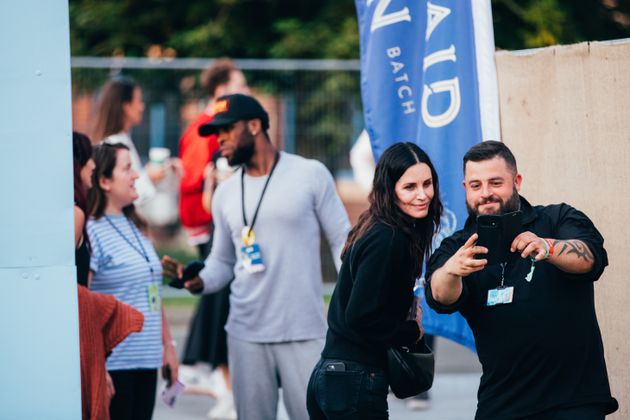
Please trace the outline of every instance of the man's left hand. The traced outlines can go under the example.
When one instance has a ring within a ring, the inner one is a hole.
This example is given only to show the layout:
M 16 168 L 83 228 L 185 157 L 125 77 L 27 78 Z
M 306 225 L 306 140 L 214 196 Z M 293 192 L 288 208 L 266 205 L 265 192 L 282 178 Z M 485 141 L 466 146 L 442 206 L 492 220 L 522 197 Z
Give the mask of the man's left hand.
M 184 283 L 184 287 L 192 293 L 194 294 L 198 294 L 202 292 L 204 288 L 204 283 L 202 279 L 198 276 L 197 276 L 189 280 Z
M 511 244 L 510 252 L 520 252 L 522 258 L 532 257 L 536 262 L 543 260 L 547 255 L 547 247 L 544 239 L 539 237 L 531 232 L 527 231 L 518 235 Z

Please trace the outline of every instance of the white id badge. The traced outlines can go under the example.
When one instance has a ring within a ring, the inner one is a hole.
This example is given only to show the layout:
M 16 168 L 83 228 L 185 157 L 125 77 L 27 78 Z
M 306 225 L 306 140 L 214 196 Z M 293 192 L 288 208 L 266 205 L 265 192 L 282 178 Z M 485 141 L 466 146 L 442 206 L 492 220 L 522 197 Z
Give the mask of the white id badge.
M 261 272 L 265 270 L 265 268 L 260 249 L 259 245 L 255 243 L 247 246 L 243 246 L 241 249 L 242 256 L 245 270 L 249 273 L 254 273 Z
M 513 297 L 514 287 L 510 286 L 511 287 L 502 287 L 488 290 L 487 306 L 492 306 L 502 304 L 507 304 L 512 303 Z

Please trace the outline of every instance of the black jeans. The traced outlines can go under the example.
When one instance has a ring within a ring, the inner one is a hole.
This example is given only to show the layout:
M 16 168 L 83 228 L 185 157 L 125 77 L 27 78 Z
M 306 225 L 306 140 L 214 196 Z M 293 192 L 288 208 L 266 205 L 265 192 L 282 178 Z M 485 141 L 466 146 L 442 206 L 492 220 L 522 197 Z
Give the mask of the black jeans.
M 120 370 L 108 371 L 111 377 L 115 388 L 115 394 L 110 404 L 110 416 L 111 420 L 149 420 L 152 418 L 155 402 L 157 383 L 157 369 L 139 369 L 135 370 Z
M 382 368 L 372 367 L 355 362 L 333 359 L 321 359 L 316 365 L 309 381 L 307 395 L 307 408 L 311 420 L 336 419 L 340 420 L 361 419 L 388 419 L 388 406 L 387 402 L 388 384 L 385 372 Z

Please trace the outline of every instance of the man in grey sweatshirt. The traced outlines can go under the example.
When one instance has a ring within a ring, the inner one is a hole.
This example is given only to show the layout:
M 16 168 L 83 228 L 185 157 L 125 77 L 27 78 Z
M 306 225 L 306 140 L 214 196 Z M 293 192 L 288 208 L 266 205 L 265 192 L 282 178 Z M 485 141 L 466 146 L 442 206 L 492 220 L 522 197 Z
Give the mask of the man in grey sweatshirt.
M 282 387 L 284 400 L 290 419 L 308 419 L 306 408 L 306 389 L 311 370 L 319 358 L 326 330 L 322 298 L 323 293 L 320 257 L 320 228 L 324 231 L 338 270 L 340 265 L 340 254 L 350 227 L 346 212 L 336 192 L 332 176 L 321 163 L 276 150 L 266 133 L 269 126 L 267 113 L 254 98 L 243 95 L 229 95 L 218 99 L 215 109 L 215 119 L 199 129 L 201 136 L 217 133 L 222 154 L 232 166 L 242 165 L 233 176 L 219 186 L 214 194 L 212 208 L 215 227 L 213 247 L 199 276 L 187 282 L 185 287 L 193 292 L 212 293 L 229 283 L 232 277 L 230 301 L 231 308 L 227 324 L 229 361 L 238 418 L 256 420 L 274 419 L 277 413 L 278 389 Z M 163 262 L 167 272 L 181 272 L 181 266 L 166 256 Z

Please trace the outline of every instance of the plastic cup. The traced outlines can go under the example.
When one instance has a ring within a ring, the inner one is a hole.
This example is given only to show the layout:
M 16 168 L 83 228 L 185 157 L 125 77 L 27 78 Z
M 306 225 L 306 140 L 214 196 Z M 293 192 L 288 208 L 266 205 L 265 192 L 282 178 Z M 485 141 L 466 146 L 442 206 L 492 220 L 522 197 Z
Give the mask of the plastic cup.
M 149 159 L 152 164 L 159 165 L 165 165 L 168 161 L 171 155 L 170 149 L 162 147 L 152 147 L 149 151 Z

